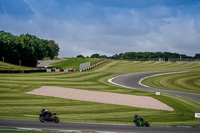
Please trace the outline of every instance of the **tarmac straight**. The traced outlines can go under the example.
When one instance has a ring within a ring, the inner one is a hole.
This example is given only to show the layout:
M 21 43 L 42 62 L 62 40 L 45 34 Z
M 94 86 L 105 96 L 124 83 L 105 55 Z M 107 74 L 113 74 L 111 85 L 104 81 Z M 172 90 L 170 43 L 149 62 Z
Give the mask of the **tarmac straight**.
M 7 128 L 22 128 L 40 130 L 56 131 L 69 130 L 75 130 L 93 132 L 91 131 L 106 132 L 112 132 L 135 133 L 180 133 L 189 133 L 187 132 L 194 133 L 198 133 L 200 129 L 199 127 L 164 127 L 160 126 L 144 127 L 137 127 L 133 124 L 134 125 L 122 125 L 102 124 L 84 123 L 64 122 L 59 123 L 47 122 L 42 123 L 42 122 L 34 120 L 27 120 L 7 119 L 0 119 L 0 128 L 1 130 Z

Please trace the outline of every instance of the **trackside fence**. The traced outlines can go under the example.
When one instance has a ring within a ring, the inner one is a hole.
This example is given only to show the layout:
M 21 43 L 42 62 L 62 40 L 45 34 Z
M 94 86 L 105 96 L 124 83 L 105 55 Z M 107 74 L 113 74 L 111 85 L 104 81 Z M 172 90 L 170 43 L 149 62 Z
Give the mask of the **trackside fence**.
M 83 71 L 91 67 L 91 62 L 84 62 L 86 63 L 81 63 L 79 66 L 79 71 Z
M 173 62 L 199 62 L 200 60 L 200 59 L 184 58 L 168 58 L 168 61 Z

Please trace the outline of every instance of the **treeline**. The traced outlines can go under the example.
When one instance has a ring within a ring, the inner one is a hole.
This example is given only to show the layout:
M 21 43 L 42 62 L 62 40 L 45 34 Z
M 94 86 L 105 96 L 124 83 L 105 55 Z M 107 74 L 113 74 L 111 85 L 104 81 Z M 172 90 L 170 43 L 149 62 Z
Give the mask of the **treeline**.
M 90 58 L 103 58 L 112 59 L 123 60 L 127 60 L 144 61 L 150 61 L 150 60 L 154 61 L 154 60 L 156 61 L 160 60 L 164 61 L 168 61 L 170 59 L 175 59 L 179 60 L 184 59 L 200 59 L 200 54 L 196 54 L 194 57 L 185 55 L 185 54 L 172 53 L 168 52 L 128 52 L 124 53 L 116 54 L 112 56 L 101 55 L 97 54 L 97 53 L 90 56 Z M 76 57 L 84 57 L 83 55 L 79 55 Z
M 192 58 L 192 57 L 182 54 L 181 55 L 177 53 L 163 52 L 128 52 L 124 53 L 116 54 L 110 57 L 113 59 L 126 60 L 140 60 L 138 61 L 142 60 L 141 61 L 145 60 L 143 61 L 150 60 L 159 60 L 159 59 L 167 61 L 170 58 Z
M 0 31 L 0 59 L 1 57 L 3 61 L 8 62 L 14 64 L 26 66 L 35 66 L 37 65 L 37 61 L 42 59 L 44 58 L 48 58 L 52 59 L 57 56 L 58 56 L 59 48 L 58 44 L 56 44 L 54 40 L 49 40 L 41 39 L 33 35 L 27 34 L 22 34 L 19 36 L 15 36 L 10 33 L 2 31 Z

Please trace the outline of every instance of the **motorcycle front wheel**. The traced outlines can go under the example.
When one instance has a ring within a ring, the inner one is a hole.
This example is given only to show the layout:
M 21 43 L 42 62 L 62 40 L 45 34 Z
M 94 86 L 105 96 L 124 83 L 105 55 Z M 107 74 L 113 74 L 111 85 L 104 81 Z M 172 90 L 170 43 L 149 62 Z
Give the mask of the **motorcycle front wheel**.
M 147 122 L 146 122 L 143 124 L 147 127 L 149 127 L 151 125 Z
M 42 117 L 39 117 L 40 122 L 45 122 L 44 117 L 45 116 L 40 116 Z

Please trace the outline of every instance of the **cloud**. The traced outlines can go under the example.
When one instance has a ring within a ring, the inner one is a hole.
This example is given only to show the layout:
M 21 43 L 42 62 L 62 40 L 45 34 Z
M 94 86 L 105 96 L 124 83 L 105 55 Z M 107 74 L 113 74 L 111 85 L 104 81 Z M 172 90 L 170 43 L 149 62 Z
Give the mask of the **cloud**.
M 194 21 L 195 27 L 198 33 L 200 33 L 200 15 L 196 15 L 198 16 L 195 16 L 195 20 Z
M 163 37 L 165 37 L 163 41 L 167 45 L 168 45 L 174 49 L 173 52 L 174 52 L 178 51 L 182 53 L 186 53 L 190 55 L 193 55 L 194 53 L 198 53 L 199 49 L 200 49 L 200 45 L 198 45 L 198 43 L 200 40 L 200 35 L 196 28 L 194 23 L 195 21 L 195 20 L 194 16 L 186 15 L 184 16 L 179 16 L 176 18 L 169 18 L 169 20 L 170 24 L 162 27 L 160 31 L 161 31 Z
M 131 51 L 151 51 L 155 52 L 159 51 L 176 52 L 184 54 L 193 55 L 199 52 L 200 46 L 199 47 L 200 37 L 200 20 L 199 13 L 200 3 L 197 3 L 197 0 L 193 0 L 189 2 L 184 0 L 182 2 L 175 0 L 152 0 L 147 2 L 146 0 L 138 1 L 132 0 L 129 2 L 125 2 L 121 0 L 116 1 L 92 0 L 49 0 L 51 1 L 43 0 L 26 0 L 18 4 L 19 7 L 25 9 L 24 13 L 14 14 L 0 10 L 0 21 L 1 29 L 16 35 L 29 33 L 37 36 L 40 38 L 55 40 L 59 45 L 61 49 L 60 50 L 59 56 L 71 57 L 81 54 L 85 56 L 89 56 L 94 53 L 110 55 Z M 21 15 L 30 16 L 25 19 L 17 17 Z M 9 8 L 6 10 L 14 10 Z M 14 0 L 11 1 L 15 3 Z

